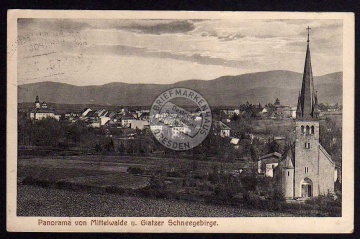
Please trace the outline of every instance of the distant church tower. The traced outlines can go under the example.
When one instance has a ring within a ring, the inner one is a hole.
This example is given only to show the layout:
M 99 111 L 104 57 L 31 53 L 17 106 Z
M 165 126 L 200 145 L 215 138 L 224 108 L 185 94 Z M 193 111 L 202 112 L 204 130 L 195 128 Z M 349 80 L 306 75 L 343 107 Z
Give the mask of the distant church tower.
M 41 108 L 39 98 L 40 97 L 36 96 L 35 107 L 36 109 L 40 109 Z
M 299 93 L 295 125 L 295 142 L 285 156 L 281 164 L 281 169 L 282 185 L 285 197 L 291 199 L 315 197 L 321 195 L 326 195 L 334 192 L 334 183 L 335 165 L 332 160 L 330 155 L 326 151 L 319 143 L 319 114 L 317 98 L 317 94 L 314 90 L 313 78 L 310 53 L 309 27 L 307 27 L 308 33 L 307 48 L 305 62 L 301 92 Z

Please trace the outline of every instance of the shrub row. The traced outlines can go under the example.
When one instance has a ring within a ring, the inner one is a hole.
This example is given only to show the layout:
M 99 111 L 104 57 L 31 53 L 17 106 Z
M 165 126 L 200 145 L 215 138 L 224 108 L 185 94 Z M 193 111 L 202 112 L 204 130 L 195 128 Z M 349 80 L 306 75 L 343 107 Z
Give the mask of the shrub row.
M 57 182 L 52 181 L 35 179 L 31 177 L 26 177 L 26 178 L 22 180 L 22 184 L 25 185 L 29 185 L 38 186 L 46 188 L 52 188 L 69 190 L 76 191 L 83 191 L 91 193 L 101 194 L 108 193 L 117 194 L 121 194 L 121 195 L 126 193 L 125 189 L 113 186 L 105 187 L 100 187 L 92 185 L 85 185 L 68 182 L 62 181 L 55 181 Z

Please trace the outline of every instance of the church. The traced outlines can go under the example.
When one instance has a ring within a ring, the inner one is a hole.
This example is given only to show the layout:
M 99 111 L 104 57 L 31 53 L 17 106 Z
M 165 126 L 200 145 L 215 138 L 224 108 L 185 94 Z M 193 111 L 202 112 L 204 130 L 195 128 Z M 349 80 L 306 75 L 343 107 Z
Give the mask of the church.
M 42 103 L 40 103 L 39 98 L 40 97 L 36 96 L 35 104 L 35 108 L 30 112 L 30 119 L 35 120 L 39 120 L 47 118 L 55 118 L 56 120 L 60 120 L 60 117 L 61 115 L 55 113 L 54 110 L 48 108 L 48 107 L 45 101 Z
M 295 128 L 295 138 L 290 145 L 289 149 L 285 152 L 275 170 L 275 178 L 280 184 L 286 199 L 303 199 L 331 194 L 334 192 L 335 163 L 332 161 L 331 157 L 322 146 L 319 141 L 319 111 L 317 103 L 317 92 L 314 91 L 314 87 L 310 53 L 309 26 L 308 29 L 308 35 L 306 56 L 301 90 L 299 93 L 296 113 Z

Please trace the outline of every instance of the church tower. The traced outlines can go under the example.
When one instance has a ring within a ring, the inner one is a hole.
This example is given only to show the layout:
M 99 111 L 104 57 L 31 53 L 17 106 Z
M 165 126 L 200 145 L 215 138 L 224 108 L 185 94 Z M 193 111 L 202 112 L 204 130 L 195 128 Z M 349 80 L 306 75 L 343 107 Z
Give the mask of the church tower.
M 36 109 L 40 109 L 41 108 L 39 98 L 40 97 L 36 96 L 35 107 Z
M 308 36 L 304 70 L 301 90 L 299 93 L 296 117 L 296 127 L 295 131 L 296 135 L 295 146 L 294 184 L 294 198 L 306 198 L 319 196 L 319 194 L 326 194 L 330 191 L 333 191 L 333 170 L 331 170 L 334 166 L 330 156 L 320 144 L 319 141 L 319 114 L 317 102 L 317 94 L 314 90 L 313 76 L 312 71 L 310 49 L 310 44 L 309 33 L 310 29 L 308 26 Z M 329 183 L 329 178 L 331 179 Z

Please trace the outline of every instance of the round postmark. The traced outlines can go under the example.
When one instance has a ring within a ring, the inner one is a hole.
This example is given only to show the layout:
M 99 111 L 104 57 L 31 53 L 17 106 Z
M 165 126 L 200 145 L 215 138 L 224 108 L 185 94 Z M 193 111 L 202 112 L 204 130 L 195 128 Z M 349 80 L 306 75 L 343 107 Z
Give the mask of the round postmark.
M 210 106 L 203 96 L 193 90 L 185 88 L 172 88 L 160 94 L 152 104 L 150 112 L 150 129 L 157 140 L 163 145 L 174 150 L 188 150 L 194 148 L 202 142 L 210 132 L 212 125 L 212 114 Z M 177 100 L 184 102 L 182 106 L 172 103 Z M 193 111 L 188 109 L 191 104 Z

